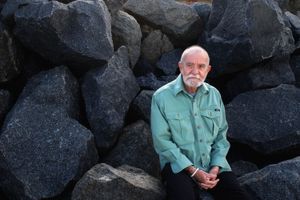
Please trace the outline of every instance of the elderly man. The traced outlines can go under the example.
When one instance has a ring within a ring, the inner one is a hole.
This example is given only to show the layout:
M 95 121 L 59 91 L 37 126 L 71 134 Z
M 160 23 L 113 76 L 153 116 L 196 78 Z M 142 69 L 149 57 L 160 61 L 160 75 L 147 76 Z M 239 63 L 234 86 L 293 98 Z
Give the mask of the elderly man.
M 193 200 L 198 199 L 199 188 L 207 190 L 213 195 L 215 199 L 243 200 L 248 199 L 245 192 L 238 183 L 226 159 L 226 156 L 230 145 L 226 138 L 226 133 L 228 128 L 226 120 L 224 106 L 220 94 L 216 88 L 204 82 L 211 68 L 209 64 L 209 57 L 207 52 L 199 46 L 193 46 L 188 48 L 183 52 L 179 64 L 180 74 L 176 79 L 157 90 L 152 97 L 151 114 L 151 124 L 152 134 L 155 150 L 159 155 L 163 179 L 166 183 L 168 199 L 175 200 Z

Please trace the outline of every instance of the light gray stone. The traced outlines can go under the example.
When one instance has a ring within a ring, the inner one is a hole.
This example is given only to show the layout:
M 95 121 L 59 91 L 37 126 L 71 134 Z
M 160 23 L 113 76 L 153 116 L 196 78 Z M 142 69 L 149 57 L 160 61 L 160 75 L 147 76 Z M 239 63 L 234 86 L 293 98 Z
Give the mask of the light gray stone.
M 165 33 L 175 39 L 172 41 L 179 43 L 184 43 L 188 43 L 195 42 L 199 36 L 202 30 L 202 23 L 200 18 L 197 14 L 195 10 L 188 5 L 171 0 L 128 0 L 124 5 L 124 9 L 137 18 L 140 22 L 140 24 L 149 24 L 153 26 L 158 27 Z
M 130 60 L 131 68 L 133 68 L 137 62 L 140 55 L 141 49 L 141 41 L 142 35 L 140 27 L 136 20 L 130 15 L 123 11 L 118 11 L 114 17 L 113 18 L 112 23 L 112 27 L 113 39 L 115 47 L 119 47 L 123 45 L 127 46 Z
M 76 185 L 73 192 L 72 196 L 72 200 L 93 200 L 97 199 L 106 200 L 142 200 L 161 200 L 165 198 L 165 193 L 162 185 L 160 181 L 148 175 L 140 169 L 128 166 L 123 166 L 118 168 L 114 168 L 104 163 L 102 163 L 95 166 L 86 173 L 83 177 Z

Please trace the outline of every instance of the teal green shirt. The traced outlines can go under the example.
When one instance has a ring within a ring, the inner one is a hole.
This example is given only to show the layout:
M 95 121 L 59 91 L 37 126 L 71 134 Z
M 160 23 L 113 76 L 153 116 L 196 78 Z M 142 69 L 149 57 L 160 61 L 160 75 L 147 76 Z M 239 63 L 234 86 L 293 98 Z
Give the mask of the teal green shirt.
M 231 170 L 226 158 L 230 145 L 226 138 L 226 134 L 228 127 L 226 119 L 224 106 L 220 94 L 217 89 L 207 83 L 203 83 L 197 90 L 196 94 L 192 96 L 185 91 L 181 75 L 179 75 L 175 80 L 158 89 L 154 94 L 152 98 L 151 111 L 151 126 L 154 148 L 159 155 L 161 168 L 162 168 L 169 162 L 174 173 L 178 173 L 188 166 L 192 165 L 208 172 L 212 166 L 217 166 L 221 167 L 221 172 Z

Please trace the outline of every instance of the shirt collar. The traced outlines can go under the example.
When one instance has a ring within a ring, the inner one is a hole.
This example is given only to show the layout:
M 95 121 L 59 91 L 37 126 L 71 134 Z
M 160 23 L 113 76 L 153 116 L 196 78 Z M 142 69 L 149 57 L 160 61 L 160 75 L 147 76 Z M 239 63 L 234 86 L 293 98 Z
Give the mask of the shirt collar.
M 175 80 L 175 84 L 173 90 L 175 96 L 179 93 L 185 91 L 184 84 L 182 79 L 182 75 L 180 74 Z M 197 93 L 200 92 L 204 94 L 207 94 L 209 91 L 209 89 L 206 83 L 205 82 L 198 88 Z

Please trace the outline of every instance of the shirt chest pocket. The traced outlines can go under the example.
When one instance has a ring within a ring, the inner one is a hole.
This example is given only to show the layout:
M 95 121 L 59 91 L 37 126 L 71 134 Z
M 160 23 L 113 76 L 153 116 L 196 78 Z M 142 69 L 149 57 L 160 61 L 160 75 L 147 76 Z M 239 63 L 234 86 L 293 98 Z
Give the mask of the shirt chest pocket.
M 201 110 L 201 112 L 200 113 L 203 120 L 205 126 L 208 131 L 209 131 L 215 138 L 218 133 L 220 125 L 221 111 L 221 110 L 219 107 L 215 106 L 209 108 Z
M 173 141 L 180 146 L 182 145 L 189 144 L 194 142 L 194 137 L 192 124 L 191 117 L 189 112 L 169 112 L 171 113 L 166 113 L 166 115 L 169 125 L 172 136 Z

